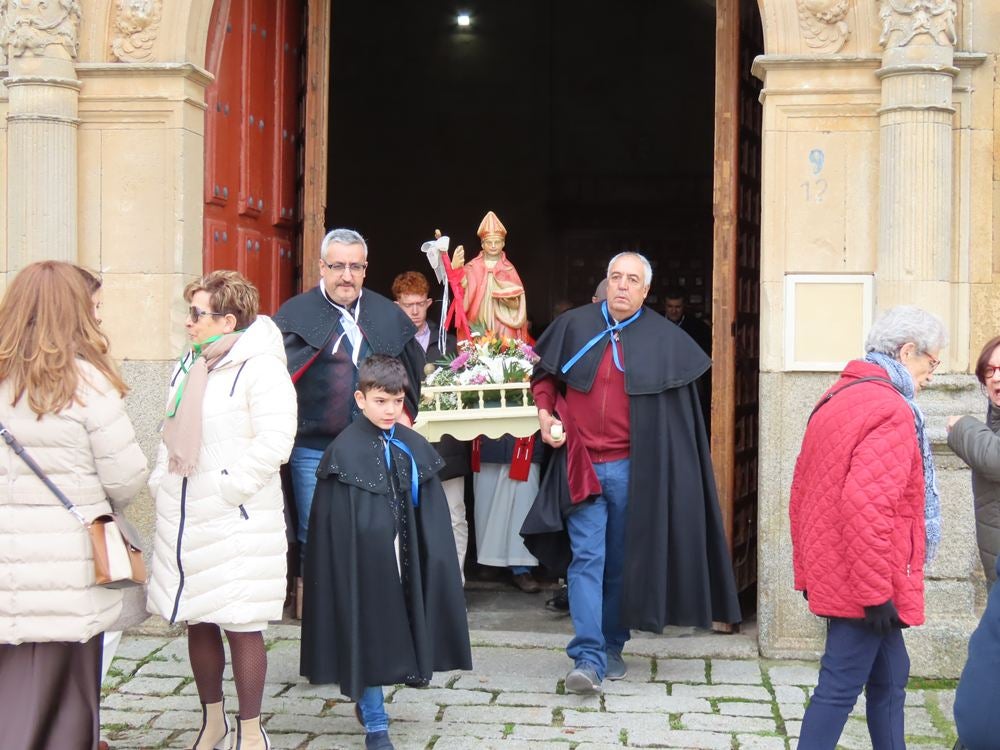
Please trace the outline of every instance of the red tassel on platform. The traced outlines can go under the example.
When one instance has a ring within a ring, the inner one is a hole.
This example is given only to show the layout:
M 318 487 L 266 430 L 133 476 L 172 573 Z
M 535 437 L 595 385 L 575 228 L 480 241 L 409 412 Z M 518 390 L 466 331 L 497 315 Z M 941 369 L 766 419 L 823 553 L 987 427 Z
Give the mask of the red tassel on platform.
M 509 472 L 509 478 L 519 481 L 527 481 L 532 461 L 533 451 L 535 436 L 532 435 L 526 438 L 517 438 L 515 442 L 514 450 Z

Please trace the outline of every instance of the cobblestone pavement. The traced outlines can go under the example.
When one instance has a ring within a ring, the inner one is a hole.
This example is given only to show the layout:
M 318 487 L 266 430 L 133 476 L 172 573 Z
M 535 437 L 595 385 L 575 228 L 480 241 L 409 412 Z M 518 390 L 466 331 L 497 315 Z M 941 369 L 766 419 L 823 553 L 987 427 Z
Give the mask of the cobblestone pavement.
M 562 679 L 571 665 L 562 650 L 567 638 L 560 633 L 473 630 L 474 671 L 437 674 L 428 689 L 386 688 L 392 738 L 398 750 L 520 750 L 530 748 L 601 750 L 624 747 L 699 748 L 714 750 L 794 750 L 804 706 L 818 673 L 816 663 L 767 661 L 757 658 L 755 636 L 727 636 L 683 629 L 670 636 L 638 636 L 626 646 L 627 679 L 605 683 L 603 695 L 585 697 L 564 693 Z M 103 735 L 114 750 L 190 747 L 200 723 L 200 708 L 190 671 L 184 637 L 125 636 L 104 687 L 102 710 Z M 333 686 L 312 686 L 298 676 L 299 626 L 281 623 L 268 629 L 269 666 L 263 711 L 266 726 L 275 750 L 324 750 L 364 748 L 364 742 L 350 702 Z M 950 750 L 954 741 L 952 714 L 954 690 L 917 682 L 907 695 L 906 730 L 910 750 Z M 859 703 L 840 743 L 844 749 L 870 748 L 863 716 L 863 704 Z M 236 712 L 235 691 L 227 668 L 226 694 L 231 721 Z

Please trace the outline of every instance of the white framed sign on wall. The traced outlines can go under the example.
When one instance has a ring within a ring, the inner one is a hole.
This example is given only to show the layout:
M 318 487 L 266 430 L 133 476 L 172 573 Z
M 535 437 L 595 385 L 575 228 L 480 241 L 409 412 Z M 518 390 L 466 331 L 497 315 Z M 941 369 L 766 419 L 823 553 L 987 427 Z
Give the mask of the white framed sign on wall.
M 840 371 L 848 361 L 864 356 L 864 339 L 873 323 L 874 305 L 874 274 L 786 274 L 785 279 L 785 369 L 791 371 Z

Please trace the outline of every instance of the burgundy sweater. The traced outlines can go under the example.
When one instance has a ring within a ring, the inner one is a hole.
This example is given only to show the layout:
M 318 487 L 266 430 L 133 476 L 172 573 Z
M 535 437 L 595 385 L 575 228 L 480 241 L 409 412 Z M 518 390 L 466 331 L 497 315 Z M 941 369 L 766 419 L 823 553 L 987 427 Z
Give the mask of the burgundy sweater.
M 567 386 L 565 395 L 566 407 L 571 413 L 580 437 L 587 450 L 592 463 L 605 463 L 629 458 L 630 436 L 629 400 L 625 390 L 624 375 L 614 364 L 610 343 L 608 341 L 590 392 L 582 392 Z M 535 382 L 532 388 L 536 406 L 551 413 L 555 411 L 558 383 L 552 375 L 546 375 Z

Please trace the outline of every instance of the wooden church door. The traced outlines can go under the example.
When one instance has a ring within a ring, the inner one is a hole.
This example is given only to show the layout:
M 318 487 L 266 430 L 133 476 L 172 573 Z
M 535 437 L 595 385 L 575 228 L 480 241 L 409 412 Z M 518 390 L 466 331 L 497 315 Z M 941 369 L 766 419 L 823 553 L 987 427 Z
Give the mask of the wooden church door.
M 217 0 L 209 29 L 207 65 L 215 79 L 207 91 L 204 209 L 204 271 L 235 269 L 247 276 L 260 290 L 262 312 L 271 315 L 284 300 L 295 293 L 301 212 L 303 67 L 304 53 L 304 8 L 301 0 Z
M 759 100 L 761 84 L 751 73 L 752 60 L 764 51 L 762 24 L 756 0 L 719 0 L 717 6 L 715 215 L 713 289 L 713 351 L 712 450 L 722 512 L 729 540 L 737 586 L 744 609 L 755 607 L 757 556 L 759 395 L 761 150 L 762 110 Z

